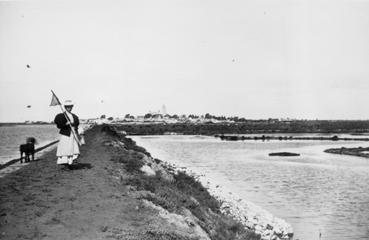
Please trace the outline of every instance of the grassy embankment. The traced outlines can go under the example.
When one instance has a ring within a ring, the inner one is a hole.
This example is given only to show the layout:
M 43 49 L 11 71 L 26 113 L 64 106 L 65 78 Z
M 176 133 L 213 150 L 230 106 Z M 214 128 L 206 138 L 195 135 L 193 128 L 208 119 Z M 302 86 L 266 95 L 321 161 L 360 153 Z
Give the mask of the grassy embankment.
M 259 236 L 247 230 L 239 223 L 228 216 L 223 215 L 220 211 L 220 203 L 213 197 L 209 193 L 194 177 L 190 176 L 183 172 L 174 173 L 174 169 L 170 166 L 157 159 L 152 159 L 152 163 L 144 158 L 151 155 L 144 149 L 136 145 L 132 140 L 121 135 L 115 131 L 110 127 L 105 127 L 104 130 L 125 144 L 126 150 L 122 150 L 110 160 L 121 164 L 130 176 L 122 178 L 122 184 L 133 186 L 135 190 L 144 193 L 140 195 L 140 198 L 147 200 L 171 213 L 182 215 L 189 211 L 194 217 L 195 221 L 207 234 L 212 239 L 222 239 L 226 240 L 237 239 L 259 239 Z M 146 164 L 157 169 L 154 175 L 150 176 L 143 174 L 140 169 Z M 152 166 L 157 165 L 164 167 L 162 169 L 157 167 Z

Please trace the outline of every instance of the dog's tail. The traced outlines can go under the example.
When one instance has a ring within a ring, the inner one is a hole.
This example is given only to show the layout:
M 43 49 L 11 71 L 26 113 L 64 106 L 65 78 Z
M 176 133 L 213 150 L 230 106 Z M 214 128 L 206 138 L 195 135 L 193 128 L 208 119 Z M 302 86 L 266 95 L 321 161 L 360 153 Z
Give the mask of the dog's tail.
M 28 137 L 26 140 L 27 144 L 28 143 L 36 144 L 37 142 L 37 140 L 33 137 Z

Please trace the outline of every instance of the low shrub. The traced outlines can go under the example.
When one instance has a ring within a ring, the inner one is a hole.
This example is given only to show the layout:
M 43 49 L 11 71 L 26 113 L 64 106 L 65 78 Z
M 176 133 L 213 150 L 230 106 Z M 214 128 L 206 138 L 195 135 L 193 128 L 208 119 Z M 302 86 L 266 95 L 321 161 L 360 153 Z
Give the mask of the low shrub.
M 142 166 L 145 164 L 141 156 L 137 154 L 133 154 L 131 155 L 127 153 L 128 154 L 124 154 L 112 157 L 111 160 L 112 161 L 124 164 L 124 168 L 129 172 L 133 173 L 134 172 L 139 172 Z
M 144 164 L 144 162 L 140 159 L 136 158 L 134 159 L 132 158 L 128 160 L 128 161 L 125 165 L 126 170 L 129 172 L 138 172 L 140 169 Z

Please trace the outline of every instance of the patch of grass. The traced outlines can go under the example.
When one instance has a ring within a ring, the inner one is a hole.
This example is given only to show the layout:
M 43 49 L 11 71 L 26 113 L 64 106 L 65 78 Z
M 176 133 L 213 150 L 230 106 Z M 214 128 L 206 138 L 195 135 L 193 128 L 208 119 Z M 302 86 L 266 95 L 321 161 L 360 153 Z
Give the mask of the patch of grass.
M 144 165 L 144 161 L 143 161 L 141 156 L 136 153 L 137 154 L 128 154 L 128 152 L 125 153 L 127 154 L 124 154 L 112 157 L 111 160 L 112 161 L 122 163 L 124 164 L 124 168 L 130 173 L 139 172 L 140 168 Z
M 109 125 L 103 125 L 101 128 L 101 132 L 105 132 L 108 135 L 117 138 L 122 142 L 123 142 L 128 149 L 134 150 L 134 151 L 143 153 L 148 156 L 151 156 L 149 152 L 147 152 L 145 148 L 138 146 L 137 146 L 135 141 L 130 138 L 125 137 L 125 135 L 119 132 L 119 131 L 116 127 Z
M 149 230 L 150 231 L 146 231 L 143 239 L 147 240 L 151 239 L 149 240 L 196 240 L 197 238 L 196 239 L 178 235 L 179 234 L 165 232 L 161 232 Z
M 105 132 L 108 135 L 115 137 L 119 137 L 118 131 L 112 127 L 108 125 L 103 125 L 101 128 L 101 132 Z
M 143 190 L 151 192 L 155 194 L 145 196 L 144 198 L 162 207 L 170 212 L 180 213 L 182 208 L 185 208 L 191 211 L 191 213 L 199 219 L 199 224 L 208 234 L 213 240 L 234 240 L 238 239 L 251 240 L 255 240 L 260 239 L 260 236 L 244 229 L 242 225 L 231 218 L 220 213 L 219 206 L 219 202 L 209 194 L 207 190 L 194 178 L 183 172 L 180 172 L 174 177 L 176 181 L 172 182 L 163 181 L 160 177 L 151 177 L 137 174 L 128 179 L 126 183 L 130 185 L 136 186 L 137 190 Z M 196 198 L 197 202 L 190 198 Z
M 131 160 L 126 164 L 126 168 L 128 172 L 132 172 L 137 171 L 135 172 L 139 171 L 139 170 L 144 164 L 143 162 L 136 159 L 137 160 Z
M 130 138 L 123 137 L 121 140 L 126 146 L 129 149 L 133 150 L 137 152 L 143 153 L 148 156 L 151 156 L 151 154 L 144 148 L 140 146 L 137 146 L 135 141 Z
M 194 196 L 196 199 L 200 204 L 200 205 L 204 205 L 211 209 L 213 212 L 220 213 L 219 208 L 220 208 L 220 204 L 219 203 L 215 198 L 211 196 L 205 187 L 198 181 L 193 177 L 188 175 L 184 172 L 180 171 L 179 173 L 174 176 L 175 180 L 175 184 L 177 189 L 182 192 L 187 196 Z

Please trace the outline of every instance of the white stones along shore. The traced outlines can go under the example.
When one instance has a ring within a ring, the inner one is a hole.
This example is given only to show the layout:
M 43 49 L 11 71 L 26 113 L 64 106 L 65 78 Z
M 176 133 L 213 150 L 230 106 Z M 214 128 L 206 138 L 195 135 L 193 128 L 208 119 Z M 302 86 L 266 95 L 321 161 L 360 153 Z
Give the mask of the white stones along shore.
M 231 216 L 238 221 L 248 229 L 252 230 L 261 235 L 261 240 L 280 240 L 278 239 L 288 240 L 293 238 L 293 230 L 291 225 L 284 220 L 280 218 L 274 217 L 271 213 L 264 209 L 251 202 L 238 198 L 234 194 L 226 193 L 220 186 L 212 186 L 209 182 L 206 186 L 211 195 L 220 201 L 221 205 L 221 210 L 223 213 Z
M 251 230 L 260 235 L 262 240 L 289 240 L 293 239 L 293 231 L 292 226 L 283 219 L 273 216 L 270 212 L 251 202 L 241 199 L 234 194 L 224 190 L 221 186 L 212 184 L 210 179 L 203 175 L 200 176 L 196 173 L 187 170 L 186 173 L 196 178 L 208 189 L 209 193 L 221 203 L 221 212 L 232 217 L 239 222 L 246 228 Z M 175 169 L 178 171 L 183 171 L 183 169 Z

